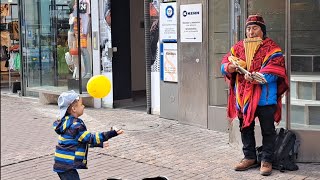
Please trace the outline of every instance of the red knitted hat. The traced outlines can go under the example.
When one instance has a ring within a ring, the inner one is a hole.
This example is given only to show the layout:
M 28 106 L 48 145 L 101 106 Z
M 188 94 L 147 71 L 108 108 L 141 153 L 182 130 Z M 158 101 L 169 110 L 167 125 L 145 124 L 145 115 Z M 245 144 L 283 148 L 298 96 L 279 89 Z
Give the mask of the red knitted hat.
M 255 14 L 257 15 L 251 15 L 247 18 L 246 22 L 246 26 L 250 25 L 255 24 L 261 27 L 261 29 L 263 32 L 264 36 L 266 36 L 266 26 L 264 20 L 262 16 Z

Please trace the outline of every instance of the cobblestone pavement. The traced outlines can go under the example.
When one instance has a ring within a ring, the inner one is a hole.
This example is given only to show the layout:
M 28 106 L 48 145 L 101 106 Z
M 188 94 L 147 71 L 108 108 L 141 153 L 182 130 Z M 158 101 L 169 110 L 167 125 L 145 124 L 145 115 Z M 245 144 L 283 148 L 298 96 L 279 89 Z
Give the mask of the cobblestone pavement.
M 149 115 L 143 112 L 121 109 L 100 109 L 86 108 L 85 113 L 82 117 L 90 131 L 103 131 L 108 130 L 114 125 L 121 127 L 125 130 L 125 134 L 111 139 L 109 149 L 94 148 L 90 150 L 87 170 L 79 170 L 80 178 L 85 179 L 106 179 L 111 176 L 129 180 L 140 180 L 144 177 L 152 177 L 160 175 L 166 176 L 171 180 L 197 179 L 201 180 L 222 179 L 291 179 L 297 180 L 304 179 L 320 179 L 320 164 L 299 164 L 300 171 L 281 173 L 275 169 L 270 177 L 260 176 L 258 168 L 243 172 L 235 172 L 232 168 L 242 157 L 241 150 L 237 147 L 228 144 L 228 134 L 199 128 L 194 126 L 182 125 L 175 121 L 163 119 L 156 115 Z M 42 105 L 34 98 L 19 97 L 2 91 L 1 96 L 1 179 L 58 179 L 57 174 L 52 171 L 54 149 L 57 142 L 57 136 L 51 126 L 58 113 L 57 105 Z

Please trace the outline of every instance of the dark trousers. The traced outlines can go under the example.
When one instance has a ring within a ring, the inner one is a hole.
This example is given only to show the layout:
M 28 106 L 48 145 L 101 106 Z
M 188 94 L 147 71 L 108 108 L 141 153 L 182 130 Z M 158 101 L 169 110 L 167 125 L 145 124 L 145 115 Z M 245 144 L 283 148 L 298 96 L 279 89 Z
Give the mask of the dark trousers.
M 274 121 L 274 114 L 276 109 L 276 105 L 270 105 L 266 106 L 258 106 L 255 113 L 255 117 L 258 117 L 260 123 L 262 135 L 262 147 L 263 145 L 261 161 L 270 162 L 272 163 L 275 143 L 275 137 L 276 135 Z M 244 120 L 239 118 L 240 122 L 240 127 L 241 137 L 243 145 L 243 151 L 245 159 L 257 159 L 256 152 L 256 143 L 254 133 L 255 121 L 253 121 L 251 125 L 248 127 L 241 129 L 243 121 Z
M 58 172 L 58 174 L 61 180 L 80 180 L 79 174 L 78 173 L 76 169 L 74 169 L 64 172 Z

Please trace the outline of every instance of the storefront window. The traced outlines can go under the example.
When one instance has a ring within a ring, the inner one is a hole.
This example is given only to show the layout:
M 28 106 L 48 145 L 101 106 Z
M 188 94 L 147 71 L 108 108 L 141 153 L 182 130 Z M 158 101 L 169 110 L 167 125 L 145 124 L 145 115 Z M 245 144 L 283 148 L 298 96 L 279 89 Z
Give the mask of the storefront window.
M 22 44 L 26 87 L 30 91 L 48 90 L 57 91 L 64 91 L 72 89 L 80 91 L 81 93 L 86 91 L 85 84 L 92 75 L 92 70 L 90 22 L 90 0 L 79 0 L 81 10 L 77 13 L 77 1 L 63 0 L 40 0 L 38 1 L 21 1 L 23 21 L 22 28 L 24 40 Z M 76 28 L 80 25 L 80 29 Z
M 319 37 L 320 29 L 320 1 L 316 0 L 291 0 L 290 8 L 291 26 L 291 112 L 290 118 L 291 120 L 291 128 L 298 129 L 320 129 L 320 51 L 320 35 Z

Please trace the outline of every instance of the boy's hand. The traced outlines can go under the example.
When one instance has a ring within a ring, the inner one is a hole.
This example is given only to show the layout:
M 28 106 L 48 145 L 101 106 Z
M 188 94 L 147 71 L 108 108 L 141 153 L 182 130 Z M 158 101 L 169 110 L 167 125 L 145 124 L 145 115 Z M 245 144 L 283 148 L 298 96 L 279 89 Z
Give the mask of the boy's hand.
M 116 131 L 118 135 L 123 134 L 125 132 L 121 129 L 117 131 Z
M 117 135 L 123 134 L 125 132 L 120 128 L 119 130 L 117 127 L 113 126 L 112 128 L 111 126 L 111 130 L 113 130 L 117 132 Z
M 104 142 L 103 143 L 103 148 L 107 149 L 109 147 L 109 143 L 110 142 L 106 141 Z

